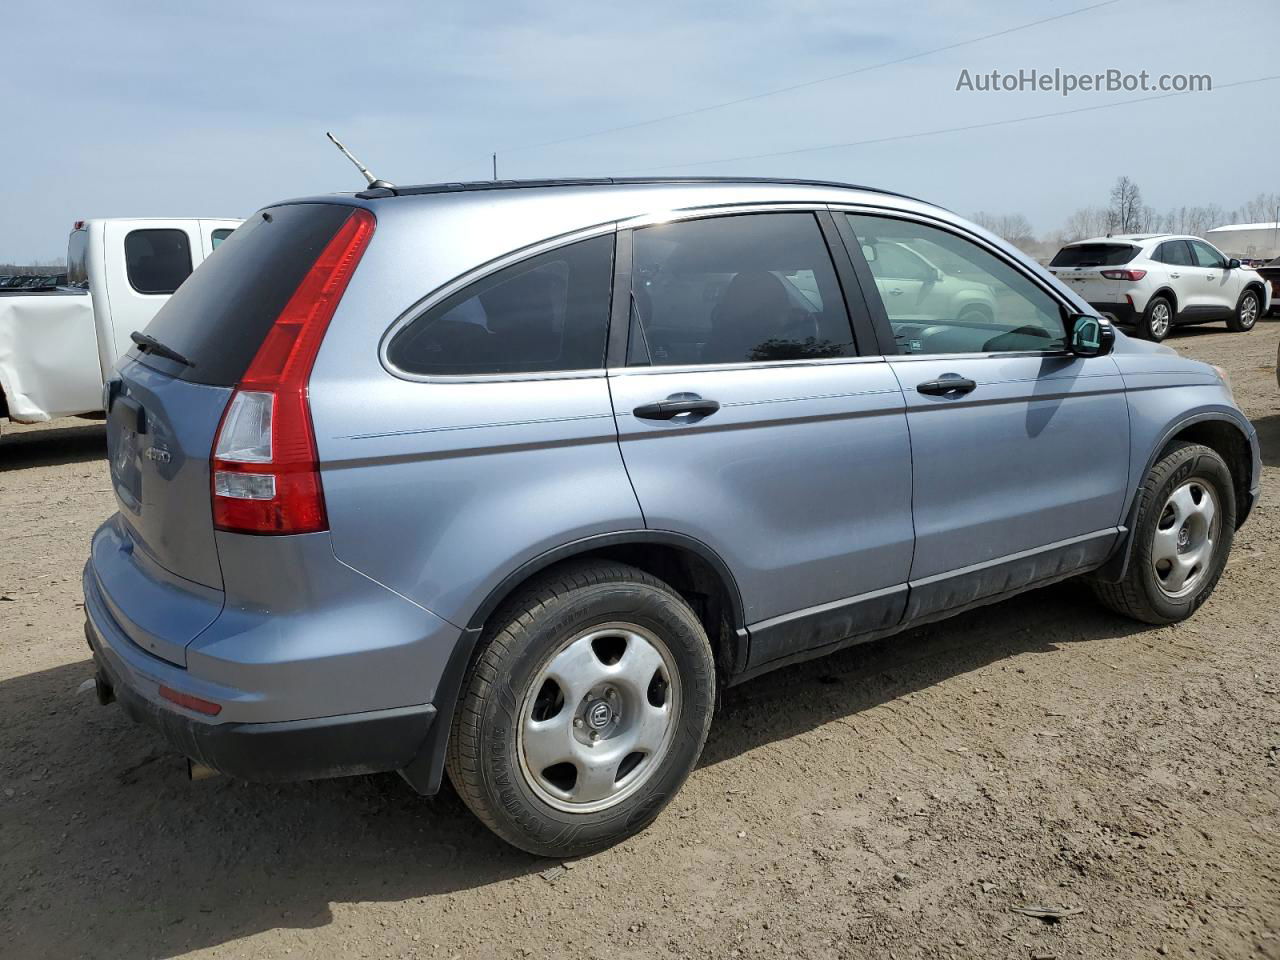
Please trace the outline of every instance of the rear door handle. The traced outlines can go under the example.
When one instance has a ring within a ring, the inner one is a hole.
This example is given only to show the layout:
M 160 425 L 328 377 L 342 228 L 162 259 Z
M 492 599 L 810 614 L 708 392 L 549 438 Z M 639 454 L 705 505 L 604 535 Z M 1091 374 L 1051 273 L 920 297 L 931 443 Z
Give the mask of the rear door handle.
M 918 384 L 917 391 L 922 394 L 941 396 L 957 396 L 967 394 L 976 388 L 976 382 L 970 379 L 956 376 L 945 376 L 938 379 Z
M 638 418 L 657 420 L 670 420 L 682 414 L 708 415 L 713 414 L 721 408 L 717 401 L 700 398 L 689 398 L 687 399 L 670 399 L 641 405 L 634 408 L 633 413 Z
M 1171 279 L 1178 279 L 1180 278 L 1180 274 L 1178 273 L 1170 273 L 1169 275 Z

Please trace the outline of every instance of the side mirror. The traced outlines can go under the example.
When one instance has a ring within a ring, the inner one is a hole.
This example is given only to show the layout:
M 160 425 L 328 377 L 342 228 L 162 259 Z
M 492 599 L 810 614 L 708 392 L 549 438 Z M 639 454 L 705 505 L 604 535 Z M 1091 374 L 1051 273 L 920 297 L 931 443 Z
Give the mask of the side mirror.
M 864 258 L 868 263 L 876 261 L 876 248 L 873 244 L 862 243 L 861 248 Z
M 1233 258 L 1227 261 L 1227 268 L 1228 270 L 1241 268 L 1241 260 Z
M 1115 340 L 1115 332 L 1110 323 L 1097 317 L 1085 314 L 1078 314 L 1070 319 L 1070 352 L 1079 357 L 1093 357 L 1104 356 L 1112 351 Z

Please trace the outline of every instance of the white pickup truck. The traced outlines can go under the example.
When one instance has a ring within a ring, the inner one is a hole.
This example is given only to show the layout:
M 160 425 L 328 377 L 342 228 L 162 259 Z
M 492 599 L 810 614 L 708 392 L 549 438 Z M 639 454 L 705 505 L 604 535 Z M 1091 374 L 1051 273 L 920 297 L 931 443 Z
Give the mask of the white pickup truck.
M 102 384 L 118 358 L 132 348 L 131 333 L 142 330 L 177 287 L 242 221 L 234 219 L 96 219 L 76 222 L 69 238 L 67 286 L 46 290 L 0 290 L 0 427 L 5 417 L 18 422 L 40 422 L 63 416 L 92 415 L 102 411 Z

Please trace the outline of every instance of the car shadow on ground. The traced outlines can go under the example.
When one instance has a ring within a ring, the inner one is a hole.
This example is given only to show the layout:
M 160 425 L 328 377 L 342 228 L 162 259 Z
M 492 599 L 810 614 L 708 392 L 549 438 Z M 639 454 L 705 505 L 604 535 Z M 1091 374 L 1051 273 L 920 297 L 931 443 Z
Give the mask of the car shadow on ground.
M 0 472 L 99 460 L 106 457 L 106 436 L 104 423 L 98 422 L 80 421 L 71 426 L 57 426 L 44 429 L 32 429 L 16 428 L 6 423 L 0 439 Z
M 61 956 L 97 953 L 109 944 L 112 955 L 158 957 L 226 943 L 273 928 L 317 928 L 337 922 L 331 905 L 375 901 L 405 902 L 469 890 L 542 871 L 552 864 L 508 847 L 479 825 L 449 788 L 436 799 L 420 798 L 394 774 L 300 784 L 254 785 L 221 779 L 189 784 L 182 761 L 147 730 L 129 723 L 118 707 L 99 708 L 91 693 L 73 693 L 92 670 L 88 660 L 0 682 L 0 848 L 0 938 L 21 955 Z M 1143 627 L 1102 612 L 1078 583 L 1038 591 L 940 623 L 792 667 L 727 690 L 700 766 L 713 765 L 1007 658 L 1032 654 L 1052 655 L 1062 644 L 1139 632 Z M 47 886 L 56 876 L 61 893 L 76 889 L 75 922 Z
M 1262 460 L 1265 466 L 1272 467 L 1280 467 L 1280 414 L 1273 414 L 1253 421 L 1258 437 Z

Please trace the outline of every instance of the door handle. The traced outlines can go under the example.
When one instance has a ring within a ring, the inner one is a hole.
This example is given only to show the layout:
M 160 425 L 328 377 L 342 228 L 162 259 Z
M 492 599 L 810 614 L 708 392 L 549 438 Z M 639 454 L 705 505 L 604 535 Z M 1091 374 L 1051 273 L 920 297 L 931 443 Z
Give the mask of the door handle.
M 974 390 L 977 386 L 976 382 L 970 379 L 952 375 L 921 383 L 917 387 L 917 391 L 922 394 L 941 396 L 958 396 L 966 394 Z
M 1180 274 L 1178 273 L 1170 273 L 1169 275 L 1171 279 L 1178 279 L 1180 278 Z
M 891 288 L 888 292 L 892 295 L 901 295 L 904 291 L 900 288 Z
M 682 399 L 668 399 L 641 405 L 634 408 L 633 413 L 638 418 L 657 420 L 670 420 L 682 414 L 711 415 L 720 410 L 720 405 L 717 401 L 695 397 Z

